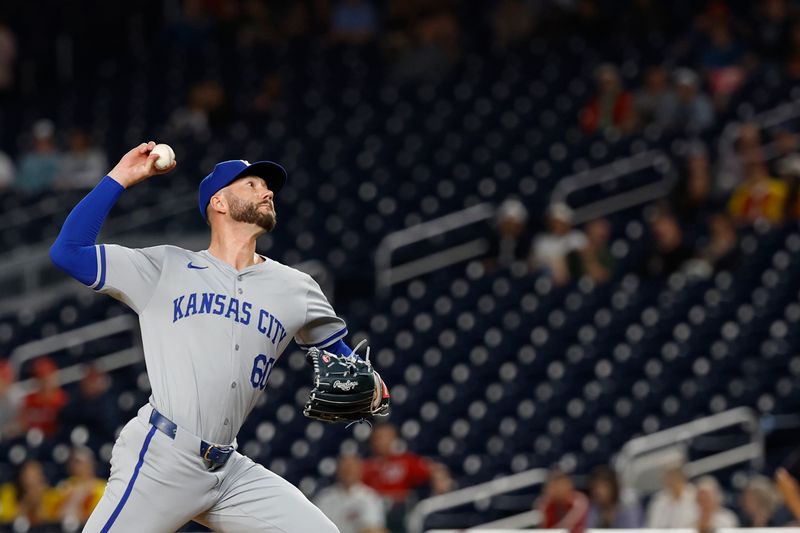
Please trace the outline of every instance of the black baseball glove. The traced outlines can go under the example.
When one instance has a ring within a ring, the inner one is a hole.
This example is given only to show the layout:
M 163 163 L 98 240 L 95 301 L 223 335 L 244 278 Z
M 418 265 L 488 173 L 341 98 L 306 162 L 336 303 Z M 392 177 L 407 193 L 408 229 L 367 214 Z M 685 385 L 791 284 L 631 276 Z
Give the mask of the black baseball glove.
M 388 414 L 390 397 L 388 389 L 378 373 L 374 369 L 369 360 L 369 347 L 364 360 L 360 358 L 354 353 L 349 356 L 342 356 L 312 348 L 307 352 L 307 358 L 314 371 L 313 378 L 314 384 L 302 413 L 307 417 L 327 422 L 351 422 L 362 421 L 372 416 L 383 416 Z M 364 341 L 356 347 L 357 351 Z

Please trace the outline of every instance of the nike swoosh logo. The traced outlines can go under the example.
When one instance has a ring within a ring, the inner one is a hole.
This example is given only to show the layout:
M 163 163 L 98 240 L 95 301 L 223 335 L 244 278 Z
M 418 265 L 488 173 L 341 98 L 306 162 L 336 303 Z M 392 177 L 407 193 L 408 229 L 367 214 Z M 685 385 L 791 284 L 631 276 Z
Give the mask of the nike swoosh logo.
M 187 266 L 190 269 L 206 269 L 209 267 L 207 266 L 199 266 L 193 265 L 191 261 L 190 261 Z

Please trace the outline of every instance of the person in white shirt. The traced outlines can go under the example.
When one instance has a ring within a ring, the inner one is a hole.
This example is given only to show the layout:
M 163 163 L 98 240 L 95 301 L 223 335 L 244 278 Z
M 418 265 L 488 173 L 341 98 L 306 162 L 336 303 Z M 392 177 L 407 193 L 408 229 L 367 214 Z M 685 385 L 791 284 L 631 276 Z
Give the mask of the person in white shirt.
M 697 503 L 699 511 L 697 526 L 699 533 L 712 533 L 719 528 L 734 528 L 739 526 L 739 521 L 736 515 L 732 511 L 721 506 L 722 500 L 722 492 L 718 483 L 712 476 L 705 476 L 696 481 L 697 493 Z
M 570 277 L 567 257 L 571 252 L 578 251 L 586 247 L 587 239 L 581 231 L 573 229 L 572 225 L 574 216 L 571 208 L 563 203 L 555 203 L 548 208 L 548 227 L 549 231 L 539 236 L 534 240 L 531 261 L 532 268 L 543 272 L 549 276 L 555 285 L 564 285 L 570 281 Z
M 653 496 L 647 509 L 646 528 L 693 528 L 697 525 L 698 517 L 698 510 L 695 487 L 688 482 L 681 466 L 676 466 L 667 470 L 664 475 L 664 488 Z
M 323 512 L 339 529 L 340 533 L 389 533 L 385 528 L 385 510 L 381 499 L 377 492 L 362 483 L 362 466 L 361 459 L 354 455 L 344 455 L 339 458 L 336 484 L 321 491 L 315 502 Z

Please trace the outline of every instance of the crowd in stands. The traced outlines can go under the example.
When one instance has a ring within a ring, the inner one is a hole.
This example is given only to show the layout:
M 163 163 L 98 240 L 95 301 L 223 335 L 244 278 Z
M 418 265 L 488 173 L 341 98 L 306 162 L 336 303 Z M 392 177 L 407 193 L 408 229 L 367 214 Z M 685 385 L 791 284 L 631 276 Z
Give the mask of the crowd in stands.
M 782 469 L 778 471 L 774 481 L 762 475 L 752 475 L 737 496 L 725 495 L 714 477 L 704 476 L 690 483 L 679 464 L 664 472 L 662 489 L 650 497 L 645 508 L 636 494 L 622 486 L 613 470 L 604 466 L 595 467 L 583 485 L 585 492 L 577 489 L 573 476 L 554 468 L 535 505 L 542 513 L 541 528 L 563 528 L 579 533 L 590 527 L 609 528 L 692 528 L 709 533 L 720 527 L 758 527 L 800 524 L 800 485 L 793 475 Z M 456 487 L 445 466 L 410 452 L 393 425 L 386 423 L 373 427 L 364 457 L 356 453 L 345 453 L 339 459 L 334 484 L 318 492 L 313 499 L 344 533 L 396 533 L 404 531 L 404 520 L 412 505 L 421 498 L 451 491 Z M 0 363 L 0 419 L 5 439 L 23 433 L 48 439 L 64 428 L 92 427 L 95 437 L 114 438 L 115 400 L 109 393 L 110 377 L 91 367 L 80 383 L 76 397 L 70 399 L 57 383 L 55 365 L 49 357 L 33 360 L 31 365 L 36 387 L 20 401 L 14 401 L 8 391 L 15 380 L 13 371 L 7 362 Z M 19 464 L 14 479 L 0 486 L 0 524 L 25 524 L 36 526 L 59 524 L 73 528 L 83 524 L 102 495 L 105 484 L 97 475 L 94 453 L 87 447 L 77 445 L 72 450 L 66 465 L 69 477 L 51 485 L 41 463 L 31 458 Z
M 646 48 L 659 47 L 662 53 L 640 72 L 624 64 L 601 63 L 592 74 L 595 88 L 574 120 L 585 136 L 608 137 L 655 131 L 684 138 L 677 153 L 678 180 L 670 197 L 648 209 L 647 248 L 635 271 L 645 279 L 662 281 L 676 273 L 701 277 L 738 268 L 740 235 L 752 228 L 774 228 L 800 219 L 800 137 L 791 123 L 765 129 L 754 123 L 741 124 L 731 148 L 717 150 L 703 138 L 730 109 L 732 100 L 759 64 L 800 80 L 800 14 L 795 1 L 766 0 L 735 11 L 715 0 L 696 10 L 674 9 L 694 13 L 684 28 L 666 13 L 667 3 L 650 0 L 631 1 L 620 17 L 602 0 L 582 0 L 573 2 L 501 0 L 485 7 L 490 45 L 497 49 L 524 47 L 533 36 L 580 34 L 587 42 L 609 41 L 617 31 L 634 37 Z M 184 0 L 165 20 L 154 43 L 201 51 L 211 42 L 237 52 L 272 58 L 272 50 L 320 39 L 327 46 L 375 48 L 385 59 L 387 77 L 399 84 L 439 81 L 456 67 L 475 32 L 458 12 L 469 5 L 448 0 L 341 0 L 298 2 Z M 727 525 L 762 526 L 785 525 L 800 517 L 800 490 L 795 476 L 780 470 L 775 479 L 754 475 L 737 497 L 724 494 L 713 477 L 689 481 L 679 467 L 665 472 L 663 487 L 645 506 L 623 488 L 610 468 L 594 469 L 582 492 L 571 474 L 554 470 L 536 506 L 542 511 L 543 527 L 565 527 L 577 533 L 588 527 L 691 527 L 703 532 Z M 335 483 L 314 497 L 343 533 L 399 532 L 411 501 L 452 490 L 455 484 L 445 466 L 407 451 L 392 425 L 375 426 L 365 457 L 348 453 L 339 459 Z M 601 217 L 577 224 L 573 207 L 555 201 L 540 221 L 521 200 L 510 198 L 498 207 L 494 247 L 485 262 L 488 268 L 508 268 L 517 263 L 561 286 L 585 277 L 599 285 L 620 274 L 611 247 L 612 221 Z M 56 363 L 45 357 L 32 362 L 33 390 L 19 399 L 10 393 L 17 376 L 7 361 L 0 361 L 0 440 L 25 435 L 46 439 L 79 426 L 92 428 L 91 440 L 112 441 L 119 422 L 109 376 L 90 368 L 74 394 L 68 395 L 55 380 Z M 28 124 L 26 133 L 11 141 L 0 133 L 0 188 L 34 195 L 44 190 L 89 189 L 110 169 L 104 146 L 88 130 L 43 119 Z M 102 493 L 104 482 L 96 476 L 95 457 L 89 448 L 75 446 L 68 462 L 69 477 L 53 484 L 41 464 L 31 459 L 20 464 L 14 480 L 0 486 L 0 523 L 83 523 Z M 226 80 L 204 79 L 193 82 L 179 107 L 163 123 L 162 139 L 188 138 L 202 144 L 238 116 L 265 118 L 286 113 L 287 82 L 280 67 L 265 63 L 254 86 L 232 85 Z M 36 49 L 17 44 L 26 37 L 0 20 L 0 118 L 18 97 L 36 95 L 60 70 L 20 68 L 38 60 Z M 116 40 L 110 38 L 108 51 L 76 46 L 83 68 L 91 68 L 93 54 L 114 53 Z
M 39 433 L 41 438 L 50 439 L 77 426 L 92 427 L 93 439 L 113 439 L 119 421 L 116 406 L 116 400 L 110 388 L 111 382 L 107 374 L 92 367 L 87 368 L 76 392 L 71 396 L 59 385 L 58 366 L 52 358 L 43 355 L 31 362 L 30 366 L 34 387 L 21 397 L 12 388 L 16 380 L 15 370 L 7 360 L 0 361 L 0 441 L 6 441 L 33 431 Z
M 577 490 L 570 475 L 558 470 L 552 471 L 544 490 L 536 505 L 542 514 L 541 528 L 564 528 L 573 533 L 580 533 L 587 528 L 608 528 L 633 529 L 637 528 L 692 529 L 702 533 L 709 533 L 725 527 L 772 527 L 795 526 L 800 524 L 800 516 L 794 503 L 800 495 L 797 481 L 783 470 L 778 472 L 775 482 L 761 475 L 754 475 L 747 482 L 736 500 L 728 499 L 713 476 L 703 476 L 692 482 L 687 479 L 681 465 L 676 465 L 664 470 L 662 488 L 652 496 L 644 509 L 635 494 L 621 486 L 614 471 L 604 466 L 598 467 L 591 472 L 586 487 L 586 493 Z M 739 511 L 734 512 L 727 504 Z
M 84 447 L 74 447 L 66 464 L 69 477 L 51 486 L 40 461 L 28 460 L 19 465 L 15 479 L 0 486 L 0 526 L 13 524 L 16 531 L 56 524 L 62 525 L 67 530 L 77 530 L 81 524 L 85 523 L 102 496 L 107 483 L 96 475 L 96 459 L 91 449 Z
M 453 482 L 445 466 L 407 451 L 394 426 L 390 424 L 382 424 L 374 427 L 370 439 L 370 454 L 363 459 L 356 455 L 345 455 L 339 458 L 336 484 L 323 490 L 315 497 L 315 502 L 338 527 L 342 533 L 395 533 L 404 531 L 404 520 L 413 503 L 421 497 L 447 493 L 453 488 Z
M 79 189 L 91 189 L 109 169 L 107 159 L 103 150 L 94 145 L 86 131 L 76 128 L 70 130 L 62 148 L 53 122 L 43 118 L 33 125 L 30 134 L 30 147 L 22 153 L 16 162 L 7 154 L 0 150 L 0 190 L 14 189 L 24 194 L 34 194 L 52 190 Z
M 664 280 L 676 272 L 703 278 L 720 271 L 734 271 L 739 261 L 739 232 L 754 228 L 766 230 L 797 222 L 800 212 L 798 190 L 800 175 L 800 139 L 795 132 L 783 127 L 771 133 L 767 141 L 756 124 L 743 124 L 736 149 L 731 154 L 723 154 L 713 162 L 706 145 L 695 141 L 686 149 L 685 161 L 678 163 L 679 175 L 671 196 L 649 207 L 648 232 L 652 238 L 637 272 L 647 279 Z M 500 205 L 495 223 L 496 237 L 492 264 L 507 266 L 516 261 L 527 260 L 531 270 L 550 279 L 557 285 L 564 285 L 585 275 L 597 283 L 608 281 L 614 271 L 614 258 L 610 251 L 610 222 L 603 218 L 591 220 L 576 228 L 573 209 L 563 203 L 553 203 L 545 214 L 543 228 L 532 240 L 528 231 L 528 213 L 525 205 L 514 198 Z M 767 142 L 779 146 L 780 153 L 768 159 L 763 148 Z

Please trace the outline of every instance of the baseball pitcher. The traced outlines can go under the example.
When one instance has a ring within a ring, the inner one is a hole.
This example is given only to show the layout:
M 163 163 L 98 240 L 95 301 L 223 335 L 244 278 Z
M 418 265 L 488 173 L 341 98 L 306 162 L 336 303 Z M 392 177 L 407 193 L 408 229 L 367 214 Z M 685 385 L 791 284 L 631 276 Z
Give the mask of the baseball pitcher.
M 152 387 L 150 399 L 123 428 L 113 448 L 110 478 L 104 494 L 85 527 L 86 532 L 169 532 L 192 520 L 221 532 L 333 533 L 338 529 L 289 482 L 237 452 L 236 435 L 266 385 L 273 366 L 292 339 L 307 352 L 314 371 L 314 386 L 303 414 L 325 421 L 357 420 L 388 411 L 389 396 L 387 388 L 368 360 L 356 356 L 343 340 L 348 331 L 343 320 L 338 317 L 312 277 L 256 253 L 256 238 L 276 227 L 275 195 L 288 179 L 285 170 L 274 162 L 221 161 L 199 186 L 199 212 L 212 230 L 208 249 L 196 252 L 170 246 L 135 249 L 94 242 L 108 213 L 124 190 L 150 177 L 173 170 L 175 162 L 160 171 L 155 165 L 159 156 L 152 141 L 133 148 L 69 214 L 49 254 L 55 264 L 82 283 L 125 303 L 139 315 L 146 366 Z

